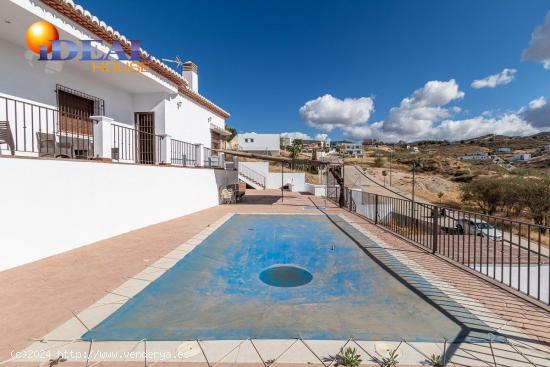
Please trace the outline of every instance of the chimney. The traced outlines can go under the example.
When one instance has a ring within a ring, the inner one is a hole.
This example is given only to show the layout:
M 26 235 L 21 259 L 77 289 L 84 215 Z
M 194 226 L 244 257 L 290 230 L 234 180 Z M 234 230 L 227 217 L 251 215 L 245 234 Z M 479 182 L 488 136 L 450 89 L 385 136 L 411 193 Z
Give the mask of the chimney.
M 197 65 L 190 61 L 188 61 L 183 64 L 183 77 L 188 83 L 189 88 L 195 92 L 198 93 L 198 69 Z

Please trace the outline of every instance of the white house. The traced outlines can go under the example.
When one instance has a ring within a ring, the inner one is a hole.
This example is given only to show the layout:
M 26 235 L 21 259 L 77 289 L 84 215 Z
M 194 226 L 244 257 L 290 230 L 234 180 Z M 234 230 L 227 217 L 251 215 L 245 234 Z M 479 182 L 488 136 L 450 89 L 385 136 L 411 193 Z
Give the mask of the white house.
M 346 143 L 348 142 L 339 144 L 340 151 L 342 152 L 345 157 L 354 157 L 358 158 L 363 156 L 363 147 L 362 143 Z
M 138 41 L 131 41 L 71 0 L 2 0 L 0 4 L 0 166 L 4 190 L 11 193 L 0 197 L 3 248 L 14 250 L 0 253 L 0 270 L 144 226 L 170 219 L 218 204 L 220 187 L 237 182 L 237 174 L 221 169 L 226 167 L 223 155 L 211 149 L 221 148 L 226 134 L 225 121 L 230 114 L 199 93 L 198 67 L 190 61 L 183 64 L 181 70 L 174 70 L 141 48 Z M 57 29 L 60 42 L 72 42 L 79 51 L 76 59 L 63 61 L 51 60 L 38 60 L 38 55 L 28 48 L 25 37 L 29 26 L 39 21 L 47 21 Z M 90 52 L 96 61 L 81 61 L 86 46 Z M 139 56 L 139 62 L 123 59 L 125 55 Z M 14 156 L 46 159 L 10 159 Z M 113 52 L 118 44 L 121 54 Z
M 276 156 L 280 155 L 280 142 L 281 144 L 280 134 L 260 134 L 253 132 L 248 133 L 238 133 L 239 150 L 246 152 L 253 153 L 263 154 L 267 155 Z
M 513 150 L 509 147 L 499 147 L 498 149 L 497 147 L 497 152 L 500 153 L 511 153 L 512 151 Z
M 457 157 L 458 160 L 463 160 L 478 161 L 482 161 L 490 159 L 490 157 L 487 153 L 483 152 L 477 152 L 469 154 Z
M 529 161 L 531 158 L 531 154 L 525 153 L 521 153 L 523 154 L 518 154 L 513 156 L 511 159 L 511 161 Z

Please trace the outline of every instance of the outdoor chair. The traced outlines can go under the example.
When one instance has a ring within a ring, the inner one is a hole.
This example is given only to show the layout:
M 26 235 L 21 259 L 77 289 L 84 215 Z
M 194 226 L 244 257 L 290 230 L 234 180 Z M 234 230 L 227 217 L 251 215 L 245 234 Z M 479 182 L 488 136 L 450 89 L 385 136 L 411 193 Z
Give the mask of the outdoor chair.
M 37 132 L 37 136 L 39 151 L 39 156 L 43 157 L 48 156 L 59 158 L 69 158 L 73 157 L 73 145 L 71 141 L 57 141 L 58 139 L 56 135 L 47 133 Z
M 11 153 L 11 155 L 15 155 L 15 146 L 9 122 L 5 121 L 0 121 L 0 144 L 6 144 Z
M 231 204 L 234 200 L 234 193 L 233 189 L 229 188 L 224 188 L 223 190 L 222 188 L 221 195 L 222 203 L 229 204 Z

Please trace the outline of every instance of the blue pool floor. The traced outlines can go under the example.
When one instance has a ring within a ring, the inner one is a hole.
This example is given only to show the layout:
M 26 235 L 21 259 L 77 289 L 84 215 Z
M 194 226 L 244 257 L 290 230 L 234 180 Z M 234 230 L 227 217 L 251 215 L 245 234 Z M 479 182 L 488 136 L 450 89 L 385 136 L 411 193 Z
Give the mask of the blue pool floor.
M 462 331 L 461 325 L 443 313 L 369 257 L 357 244 L 327 217 L 320 215 L 253 215 L 235 214 L 173 267 L 130 300 L 110 316 L 83 336 L 84 340 L 145 340 L 243 339 L 247 338 L 284 339 L 300 337 L 307 339 L 346 339 L 352 336 L 362 340 L 388 340 L 431 341 L 452 340 Z M 297 287 L 277 287 L 266 284 L 260 278 L 261 272 L 276 265 L 293 265 L 310 273 L 313 277 L 308 283 Z

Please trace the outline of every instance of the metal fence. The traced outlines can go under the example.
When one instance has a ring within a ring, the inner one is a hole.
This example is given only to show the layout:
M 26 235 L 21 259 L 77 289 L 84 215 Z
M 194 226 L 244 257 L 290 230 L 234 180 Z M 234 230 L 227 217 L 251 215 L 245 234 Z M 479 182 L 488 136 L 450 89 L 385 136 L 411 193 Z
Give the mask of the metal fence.
M 193 166 L 197 165 L 197 158 L 196 160 L 197 152 L 197 147 L 196 145 L 178 140 L 172 139 L 171 142 L 171 165 L 188 166 Z
M 142 164 L 157 164 L 161 163 L 161 154 L 164 137 L 163 136 L 141 131 L 134 128 L 117 125 L 112 125 L 112 144 L 111 153 L 113 161 Z
M 68 111 L 59 112 L 59 110 L 5 97 L 0 97 L 0 149 L 15 154 L 46 157 L 83 158 L 93 158 L 94 154 L 93 131 L 93 121 L 86 116 Z
M 433 205 L 400 198 L 386 196 L 364 192 L 358 189 L 350 189 L 346 187 L 344 194 L 346 208 L 404 238 L 424 247 L 432 252 L 462 265 L 510 288 L 550 306 L 550 274 L 549 269 L 550 227 L 499 217 Z M 340 187 L 330 184 L 327 191 L 327 197 L 334 202 L 338 202 Z

